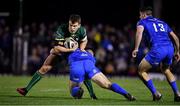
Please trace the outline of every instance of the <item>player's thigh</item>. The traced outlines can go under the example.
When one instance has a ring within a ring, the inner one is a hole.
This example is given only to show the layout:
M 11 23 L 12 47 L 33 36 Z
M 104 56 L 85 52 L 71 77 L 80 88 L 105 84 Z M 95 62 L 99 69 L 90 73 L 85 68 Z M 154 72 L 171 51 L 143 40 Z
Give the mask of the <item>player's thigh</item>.
M 53 66 L 55 61 L 58 57 L 58 56 L 53 54 L 49 54 L 49 56 L 48 56 L 39 70 L 39 72 L 41 72 L 43 74 L 47 73 L 48 71 L 52 69 Z
M 90 79 L 95 75 L 95 74 L 100 72 L 100 70 L 96 67 L 94 62 L 91 60 L 85 60 L 83 63 L 85 71 L 85 73 L 89 80 Z
M 110 88 L 111 84 L 111 83 L 107 78 L 102 72 L 98 72 L 100 73 L 95 74 L 92 78 L 93 81 L 100 86 L 104 88 Z
M 80 83 L 84 81 L 85 73 L 83 63 L 82 61 L 78 61 L 76 62 L 72 62 L 69 67 L 70 69 L 70 80 L 74 82 Z
M 143 58 L 138 67 L 138 71 L 141 72 L 145 72 L 152 68 L 151 64 L 144 58 Z
M 167 52 L 166 53 L 167 50 L 163 47 L 152 47 L 154 48 L 150 48 L 152 49 L 146 54 L 145 59 L 152 67 L 156 67 L 159 66 L 162 61 L 166 56 Z
M 172 46 L 168 46 L 164 48 L 166 53 L 166 57 L 163 59 L 162 63 L 165 67 L 171 65 L 172 63 L 173 58 L 174 54 L 174 48 Z
M 44 61 L 43 65 L 53 65 L 57 62 L 55 61 L 58 61 L 58 57 L 60 56 L 53 54 L 49 54 L 45 61 Z

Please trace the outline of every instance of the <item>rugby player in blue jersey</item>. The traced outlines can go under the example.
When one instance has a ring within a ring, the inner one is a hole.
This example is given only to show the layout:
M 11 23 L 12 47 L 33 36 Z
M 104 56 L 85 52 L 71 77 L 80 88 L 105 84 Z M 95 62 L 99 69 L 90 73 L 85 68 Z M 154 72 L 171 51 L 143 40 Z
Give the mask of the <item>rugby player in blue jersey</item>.
M 93 55 L 93 54 L 92 50 L 82 51 L 79 49 L 77 49 L 69 55 L 68 60 L 69 65 L 70 69 L 70 89 L 71 95 L 75 98 L 79 99 L 81 98 L 83 94 L 83 90 L 81 86 L 83 82 L 86 77 L 90 79 L 100 86 L 101 87 L 106 89 L 111 90 L 119 94 L 124 96 L 127 100 L 132 101 L 136 100 L 133 96 L 124 89 L 121 87 L 116 83 L 111 83 L 107 78 L 95 65 L 96 60 L 95 59 Z
M 171 73 L 170 66 L 172 64 L 173 56 L 175 56 L 176 61 L 179 61 L 180 60 L 179 47 L 179 40 L 175 33 L 172 30 L 165 22 L 153 17 L 152 14 L 152 8 L 150 7 L 145 7 L 141 9 L 140 10 L 140 19 L 137 24 L 136 36 L 135 43 L 135 47 L 132 53 L 132 56 L 135 57 L 137 56 L 138 51 L 140 43 L 142 39 L 142 37 L 145 37 L 149 42 L 150 46 L 150 50 L 146 55 L 141 61 L 138 68 L 138 73 L 140 77 L 151 92 L 153 96 L 153 100 L 156 101 L 160 100 L 162 96 L 160 92 L 156 90 L 155 86 L 154 86 L 152 81 L 150 77 L 148 76 L 147 71 L 153 67 L 160 66 L 161 70 L 165 75 L 174 93 L 174 101 L 180 101 L 180 93 L 178 89 L 174 75 Z M 172 44 L 171 37 L 174 41 L 174 47 L 173 46 L 173 42 Z

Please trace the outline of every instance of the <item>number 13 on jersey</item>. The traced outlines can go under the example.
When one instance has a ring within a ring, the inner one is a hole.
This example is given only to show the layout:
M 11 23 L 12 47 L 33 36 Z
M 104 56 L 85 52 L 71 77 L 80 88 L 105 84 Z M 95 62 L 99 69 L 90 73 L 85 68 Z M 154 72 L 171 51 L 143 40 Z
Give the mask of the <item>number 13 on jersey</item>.
M 153 23 L 153 25 L 155 32 L 160 32 L 158 31 L 164 32 L 165 30 L 164 25 L 160 23 L 155 24 L 157 23 Z

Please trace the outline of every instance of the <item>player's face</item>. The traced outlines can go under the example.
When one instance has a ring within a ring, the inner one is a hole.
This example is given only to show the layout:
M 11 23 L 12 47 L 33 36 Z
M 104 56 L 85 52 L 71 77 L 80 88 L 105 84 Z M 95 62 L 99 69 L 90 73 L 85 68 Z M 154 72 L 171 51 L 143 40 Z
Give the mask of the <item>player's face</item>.
M 72 23 L 70 20 L 69 22 L 69 28 L 68 28 L 70 33 L 76 33 L 76 32 L 80 27 L 81 24 L 77 23 L 79 22 Z

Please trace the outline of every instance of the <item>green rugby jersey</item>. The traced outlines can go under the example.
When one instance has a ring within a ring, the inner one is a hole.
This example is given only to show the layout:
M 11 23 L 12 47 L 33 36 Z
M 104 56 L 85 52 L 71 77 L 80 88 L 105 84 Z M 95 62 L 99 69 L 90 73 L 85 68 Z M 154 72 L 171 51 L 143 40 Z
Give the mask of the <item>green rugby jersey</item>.
M 87 39 L 86 30 L 85 28 L 81 26 L 76 32 L 77 33 L 71 34 L 68 29 L 68 24 L 63 24 L 59 26 L 57 30 L 54 34 L 54 40 L 60 42 L 64 42 L 65 38 L 70 37 L 71 37 L 78 42 L 83 41 Z

